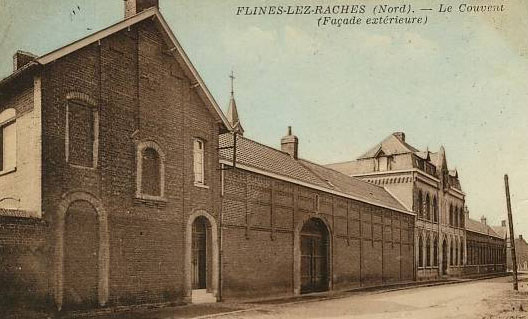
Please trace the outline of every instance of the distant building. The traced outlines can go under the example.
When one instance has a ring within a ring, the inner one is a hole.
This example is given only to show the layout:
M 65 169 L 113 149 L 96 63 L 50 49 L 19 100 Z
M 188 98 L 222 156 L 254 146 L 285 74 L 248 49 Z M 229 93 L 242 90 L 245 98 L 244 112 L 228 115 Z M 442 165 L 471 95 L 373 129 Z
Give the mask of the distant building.
M 461 187 L 457 170 L 448 167 L 445 149 L 441 146 L 439 152 L 420 151 L 408 143 L 404 132 L 395 132 L 355 160 L 341 163 L 326 165 L 343 173 L 383 187 L 400 201 L 406 208 L 415 212 L 417 217 L 415 241 L 417 276 L 419 280 L 438 278 L 444 276 L 460 276 L 465 274 L 463 266 L 467 264 L 467 257 L 466 218 L 464 217 L 465 195 Z
M 466 275 L 484 274 L 489 273 L 506 271 L 506 238 L 500 229 L 500 226 L 496 227 L 488 226 L 486 217 L 482 216 L 480 222 L 469 217 L 469 214 L 466 209 L 465 220 L 466 220 L 467 254 L 467 259 L 464 271 Z
M 524 238 L 523 239 L 523 235 L 519 235 L 518 238 L 515 238 L 515 245 L 516 257 L 518 268 L 517 266 L 518 271 L 522 271 L 524 272 L 528 271 L 528 244 Z M 511 270 L 512 268 L 511 250 L 508 250 L 508 270 Z
M 519 271 L 528 271 L 528 245 L 522 234 L 519 234 L 517 238 L 514 239 L 516 252 L 516 256 L 518 268 Z M 502 220 L 501 226 L 497 226 L 493 227 L 493 228 L 497 234 L 506 239 L 507 251 L 507 268 L 509 272 L 513 270 L 512 263 L 511 248 L 508 224 L 506 220 Z
M 465 195 L 462 191 L 457 170 L 449 170 L 445 152 L 442 146 L 438 152 L 421 151 L 407 143 L 405 133 L 397 132 L 390 135 L 357 159 L 353 161 L 328 165 L 328 167 L 335 169 L 344 173 L 383 187 L 397 198 L 407 208 L 415 212 L 417 216 L 415 241 L 417 276 L 419 280 L 437 278 L 445 275 L 458 276 L 462 274 L 461 266 L 465 264 L 466 253 L 463 208 L 465 204 Z

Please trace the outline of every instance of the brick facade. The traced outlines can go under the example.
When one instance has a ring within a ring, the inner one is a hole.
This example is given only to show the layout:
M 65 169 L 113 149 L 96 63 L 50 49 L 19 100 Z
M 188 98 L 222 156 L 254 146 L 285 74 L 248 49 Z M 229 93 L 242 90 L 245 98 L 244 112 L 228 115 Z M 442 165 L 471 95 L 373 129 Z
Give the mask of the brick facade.
M 472 231 L 467 231 L 467 263 L 463 270 L 465 275 L 472 275 L 498 273 L 506 272 L 506 241 L 504 238 L 500 238 Z
M 330 290 L 342 290 L 414 280 L 413 260 L 414 216 L 330 194 L 240 169 L 224 171 L 224 194 L 222 200 L 222 238 L 223 242 L 222 275 L 222 295 L 225 299 L 290 295 L 298 293 L 295 277 L 299 275 L 295 265 L 295 253 L 300 227 L 310 218 L 321 219 L 327 225 L 330 236 Z
M 167 46 L 154 22 L 147 20 L 63 57 L 45 69 L 43 76 L 44 135 L 43 163 L 44 209 L 52 220 L 65 195 L 73 192 L 90 194 L 106 211 L 109 232 L 108 237 L 109 261 L 107 297 L 100 297 L 99 304 L 112 305 L 174 301 L 183 301 L 188 293 L 185 288 L 183 257 L 185 250 L 185 226 L 190 215 L 198 209 L 216 216 L 219 191 L 218 157 L 216 149 L 219 126 L 202 100 L 191 86 L 191 81 L 173 56 L 164 52 Z M 73 165 L 65 161 L 66 112 L 67 96 L 72 92 L 78 92 L 94 100 L 99 114 L 98 156 L 96 168 Z M 142 141 L 154 141 L 164 153 L 164 197 L 157 199 L 145 199 L 136 197 L 136 147 Z M 193 185 L 192 164 L 192 142 L 196 136 L 205 141 L 205 178 L 207 187 L 198 188 Z M 54 231 L 61 237 L 64 230 L 53 224 Z M 62 296 L 55 297 L 59 303 L 65 298 L 63 290 Z M 56 257 L 57 264 L 66 256 Z

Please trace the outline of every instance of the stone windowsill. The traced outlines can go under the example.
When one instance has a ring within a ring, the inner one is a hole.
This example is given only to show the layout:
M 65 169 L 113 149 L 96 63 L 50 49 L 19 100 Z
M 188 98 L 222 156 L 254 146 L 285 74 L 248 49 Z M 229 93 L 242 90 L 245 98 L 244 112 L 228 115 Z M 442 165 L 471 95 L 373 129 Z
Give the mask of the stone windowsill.
M 209 186 L 201 183 L 194 183 L 194 186 L 200 188 L 209 189 Z

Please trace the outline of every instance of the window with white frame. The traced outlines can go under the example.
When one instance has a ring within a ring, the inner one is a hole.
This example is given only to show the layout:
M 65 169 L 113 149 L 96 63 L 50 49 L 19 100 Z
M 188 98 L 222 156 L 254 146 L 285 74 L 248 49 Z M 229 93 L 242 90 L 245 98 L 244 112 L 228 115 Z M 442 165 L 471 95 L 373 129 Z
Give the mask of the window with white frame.
M 193 149 L 194 156 L 193 157 L 194 183 L 200 185 L 205 185 L 204 170 L 204 141 L 200 139 L 195 139 Z
M 16 126 L 16 109 L 10 108 L 0 112 L 0 173 L 7 172 L 15 170 L 16 166 L 16 149 L 17 145 Z

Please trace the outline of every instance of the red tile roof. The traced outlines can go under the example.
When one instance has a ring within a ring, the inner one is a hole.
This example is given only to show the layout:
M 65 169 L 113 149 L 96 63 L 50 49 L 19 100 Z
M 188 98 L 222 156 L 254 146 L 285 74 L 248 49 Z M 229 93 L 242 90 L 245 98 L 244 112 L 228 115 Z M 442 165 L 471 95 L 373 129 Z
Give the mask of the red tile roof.
M 469 231 L 482 234 L 504 239 L 505 238 L 495 232 L 492 227 L 489 226 L 476 220 L 469 218 L 466 214 L 465 219 L 465 226 L 467 231 Z
M 237 142 L 236 163 L 240 164 L 292 179 L 326 189 L 330 192 L 337 192 L 345 194 L 362 201 L 410 213 L 412 213 L 403 206 L 388 192 L 384 188 L 341 173 L 332 169 L 311 162 L 303 159 L 294 159 L 289 154 L 238 135 Z M 233 138 L 231 134 L 224 134 L 220 136 L 220 147 L 228 147 L 233 145 Z M 232 161 L 232 157 L 233 153 L 232 149 L 221 149 L 220 156 L 223 160 Z

